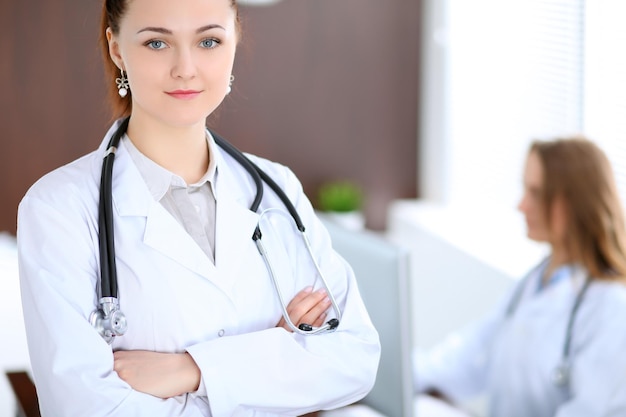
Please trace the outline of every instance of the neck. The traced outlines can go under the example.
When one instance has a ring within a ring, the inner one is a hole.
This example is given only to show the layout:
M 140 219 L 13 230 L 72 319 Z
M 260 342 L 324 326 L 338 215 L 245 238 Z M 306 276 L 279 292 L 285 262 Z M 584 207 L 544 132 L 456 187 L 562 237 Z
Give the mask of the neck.
M 550 260 L 543 277 L 544 282 L 548 280 L 555 270 L 564 265 L 571 263 L 571 260 L 567 250 L 559 244 L 559 246 L 553 245 L 551 253 Z
M 173 126 L 157 122 L 153 120 L 133 114 L 129 123 L 127 134 L 139 151 L 159 165 L 171 172 L 183 178 L 187 184 L 195 183 L 205 174 L 208 168 L 210 155 L 208 151 L 206 139 L 205 126 L 203 122 L 194 125 L 184 126 Z

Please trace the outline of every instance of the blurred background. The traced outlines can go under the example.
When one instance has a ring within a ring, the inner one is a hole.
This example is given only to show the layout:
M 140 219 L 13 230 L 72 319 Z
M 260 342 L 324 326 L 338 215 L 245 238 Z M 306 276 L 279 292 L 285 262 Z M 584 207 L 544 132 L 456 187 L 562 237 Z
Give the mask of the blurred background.
M 208 124 L 241 149 L 278 161 L 291 167 L 301 180 L 307 193 L 313 198 L 320 183 L 349 178 L 367 190 L 366 212 L 369 226 L 379 229 L 384 228 L 386 207 L 393 198 L 412 198 L 417 196 L 417 151 L 420 1 L 345 0 L 340 2 L 329 0 L 291 0 L 264 7 L 242 5 L 243 37 L 236 60 L 233 91 Z M 28 187 L 43 174 L 96 148 L 110 123 L 98 41 L 100 0 L 25 1 L 3 0 L 0 5 L 1 48 L 4 52 L 0 65 L 0 120 L 4 149 L 0 157 L 1 194 L 0 230 L 15 231 L 16 206 Z

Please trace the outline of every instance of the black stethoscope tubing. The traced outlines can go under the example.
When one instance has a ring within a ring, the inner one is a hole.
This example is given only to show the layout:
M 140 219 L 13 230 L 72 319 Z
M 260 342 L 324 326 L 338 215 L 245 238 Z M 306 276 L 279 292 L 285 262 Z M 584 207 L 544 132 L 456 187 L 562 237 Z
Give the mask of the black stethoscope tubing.
M 114 238 L 112 212 L 112 176 L 115 153 L 121 138 L 126 132 L 129 122 L 130 117 L 126 117 L 121 123 L 109 142 L 106 153 L 104 157 L 101 178 L 99 205 L 99 230 L 100 264 L 101 269 L 100 280 L 100 296 L 117 298 L 117 273 L 115 257 Z
M 263 182 L 265 182 L 279 198 L 287 209 L 296 224 L 299 231 L 304 232 L 305 228 L 297 211 L 293 204 L 278 184 L 264 171 L 248 158 L 239 150 L 223 138 L 214 132 L 209 130 L 216 143 L 246 169 L 253 179 L 257 188 L 255 198 L 249 209 L 254 212 L 257 212 L 263 196 Z
M 579 308 L 588 289 L 592 280 L 590 276 L 587 276 L 583 287 L 579 290 L 569 315 L 564 342 L 561 355 L 561 363 L 555 371 L 555 385 L 567 385 L 569 382 L 569 368 L 571 364 L 571 344 L 573 336 L 574 325 Z M 506 310 L 505 317 L 509 318 L 514 314 L 519 305 L 523 293 L 527 285 L 532 279 L 535 273 L 536 273 L 547 265 L 549 258 L 546 258 L 528 273 L 516 290 Z
M 99 200 L 99 217 L 100 277 L 97 289 L 99 297 L 99 307 L 91 313 L 89 320 L 107 343 L 111 343 L 114 337 L 123 335 L 127 329 L 127 320 L 119 305 L 116 262 L 115 257 L 112 194 L 112 176 L 114 159 L 120 140 L 127 130 L 130 117 L 126 117 L 120 124 L 108 143 L 103 160 Z M 341 313 L 335 299 L 330 292 L 328 284 L 324 278 L 320 268 L 313 255 L 310 244 L 305 234 L 305 228 L 295 207 L 277 183 L 240 151 L 224 139 L 213 132 L 209 131 L 216 143 L 248 172 L 256 186 L 256 193 L 250 208 L 252 212 L 257 212 L 263 197 L 264 182 L 274 191 L 281 201 L 298 229 L 317 272 L 326 290 L 336 316 L 318 328 L 304 322 L 297 326 L 291 321 L 271 264 L 267 256 L 267 251 L 261 240 L 262 234 L 258 223 L 251 237 L 264 260 L 281 305 L 283 316 L 289 327 L 298 334 L 311 335 L 334 331 L 338 327 Z
M 117 298 L 118 294 L 113 228 L 112 209 L 112 175 L 115 153 L 122 137 L 126 133 L 130 117 L 126 117 L 121 123 L 109 142 L 103 164 L 100 191 L 99 220 L 100 263 L 101 267 L 100 290 L 101 297 L 108 297 Z M 214 132 L 210 131 L 216 143 L 247 170 L 256 185 L 256 195 L 249 209 L 256 213 L 263 197 L 263 181 L 267 184 L 276 194 L 287 209 L 300 231 L 304 232 L 305 228 L 295 207 L 284 192 L 272 178 L 230 143 Z M 254 231 L 253 240 L 257 240 L 262 236 L 258 227 Z

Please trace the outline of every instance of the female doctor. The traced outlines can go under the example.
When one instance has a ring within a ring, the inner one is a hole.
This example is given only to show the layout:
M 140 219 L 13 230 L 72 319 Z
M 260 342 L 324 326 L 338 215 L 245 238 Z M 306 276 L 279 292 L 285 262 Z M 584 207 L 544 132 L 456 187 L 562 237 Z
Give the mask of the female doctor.
M 531 144 L 524 174 L 524 194 L 519 206 L 526 219 L 528 238 L 550 244 L 551 254 L 527 275 L 490 315 L 460 331 L 429 351 L 415 350 L 414 376 L 418 392 L 440 395 L 459 406 L 478 394 L 487 394 L 490 416 L 527 417 L 605 416 L 612 396 L 626 372 L 626 240 L 624 219 L 609 162 L 602 151 L 589 140 L 573 138 Z M 626 404 L 626 396 L 618 400 Z
M 33 185 L 19 205 L 18 234 L 21 289 L 33 375 L 43 416 L 285 416 L 338 407 L 361 399 L 374 384 L 380 349 L 379 340 L 364 307 L 350 266 L 333 251 L 328 233 L 321 225 L 295 176 L 284 166 L 253 156 L 248 157 L 286 193 L 306 227 L 312 255 L 328 285 L 322 287 L 306 250 L 295 249 L 300 242 L 282 201 L 267 186 L 257 211 L 249 210 L 258 189 L 246 168 L 219 147 L 204 123 L 229 92 L 239 26 L 236 0 L 106 0 L 103 5 L 102 38 L 106 74 L 113 92 L 116 120 L 98 150 L 50 173 Z M 108 258 L 100 256 L 102 233 L 114 235 L 114 260 L 119 298 L 99 308 L 101 268 Z M 103 226 L 99 206 L 103 160 L 112 157 L 110 230 Z M 319 326 L 329 318 L 341 319 L 325 331 L 311 336 L 294 332 L 286 325 L 272 274 L 284 298 L 292 321 Z M 110 320 L 126 330 L 112 335 L 97 328 L 118 306 L 126 318 Z M 274 270 L 271 274 L 252 237 L 257 225 L 262 225 L 263 242 Z M 114 133 L 124 133 L 116 147 L 107 146 Z

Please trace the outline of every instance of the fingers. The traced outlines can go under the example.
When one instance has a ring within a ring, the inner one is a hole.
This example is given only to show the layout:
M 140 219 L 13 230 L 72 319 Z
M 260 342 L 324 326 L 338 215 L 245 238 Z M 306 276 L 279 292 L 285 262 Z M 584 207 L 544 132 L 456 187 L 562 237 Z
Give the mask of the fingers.
M 287 307 L 287 311 L 291 320 L 295 323 L 306 322 L 310 324 L 307 320 L 311 321 L 315 321 L 321 313 L 322 313 L 329 307 L 329 301 L 326 292 L 322 289 L 313 292 L 311 287 L 307 287 L 296 295 Z
M 296 326 L 302 323 L 310 324 L 315 327 L 322 325 L 327 315 L 326 310 L 331 306 L 331 302 L 327 296 L 326 291 L 322 289 L 315 291 L 310 286 L 297 293 L 296 295 L 288 305 L 286 309 L 291 320 Z M 282 327 L 289 331 L 293 331 L 282 317 L 276 327 Z
M 325 319 L 327 315 L 326 312 L 331 304 L 329 299 L 325 291 L 322 290 L 318 293 L 313 293 L 311 297 L 307 298 L 307 301 L 314 297 L 317 301 L 299 318 L 298 324 L 303 323 L 310 324 L 314 326 L 314 327 L 318 327 L 323 324 Z

